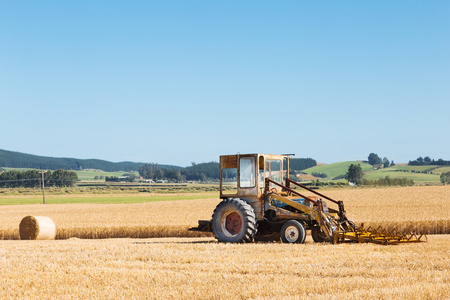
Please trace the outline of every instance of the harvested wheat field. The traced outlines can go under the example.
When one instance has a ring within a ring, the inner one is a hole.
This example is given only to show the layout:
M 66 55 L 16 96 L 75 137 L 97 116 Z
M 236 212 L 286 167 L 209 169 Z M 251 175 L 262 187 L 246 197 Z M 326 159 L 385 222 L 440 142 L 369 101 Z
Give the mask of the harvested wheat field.
M 199 218 L 209 219 L 215 206 L 219 203 L 219 198 L 212 199 L 188 200 L 124 204 L 86 204 L 18 205 L 1 207 L 0 218 L 3 222 L 1 226 L 0 239 L 18 239 L 18 225 L 24 216 L 33 214 L 51 217 L 57 228 L 57 239 L 64 239 L 72 237 L 87 238 L 144 237 L 159 237 L 204 236 L 204 234 L 186 231 L 191 226 L 196 225 Z
M 209 219 L 220 199 L 187 200 L 129 204 L 67 204 L 2 206 L 0 210 L 2 239 L 18 239 L 18 226 L 23 217 L 29 215 L 49 216 L 57 226 L 57 241 L 30 241 L 6 240 L 0 241 L 0 265 L 3 283 L 0 288 L 0 299 L 56 299 L 60 298 L 79 299 L 246 299 L 250 298 L 267 299 L 450 299 L 450 237 L 449 232 L 450 186 L 423 187 L 371 189 L 350 189 L 329 191 L 324 193 L 345 203 L 348 216 L 356 222 L 379 223 L 406 228 L 420 228 L 439 235 L 429 235 L 427 243 L 382 246 L 371 244 L 315 244 L 309 236 L 305 244 L 260 243 L 246 244 L 220 244 L 210 237 L 197 237 L 203 233 L 188 232 L 187 228 L 196 225 L 197 219 Z M 134 237 L 119 239 L 107 239 L 111 237 Z
M 48 216 L 54 221 L 57 228 L 56 239 L 66 239 L 71 237 L 88 238 L 109 238 L 126 237 L 139 238 L 162 237 L 200 237 L 206 234 L 186 231 L 189 227 L 196 226 L 199 219 L 210 219 L 214 209 L 221 200 L 217 198 L 210 199 L 188 200 L 125 204 L 80 204 L 24 205 L 2 206 L 0 210 L 0 218 L 2 222 L 0 229 L 0 239 L 19 239 L 18 225 L 23 217 L 29 215 Z M 358 223 L 364 222 L 368 225 L 377 226 L 381 224 L 385 227 L 419 231 L 428 234 L 450 234 L 450 186 L 417 186 L 415 187 L 359 189 L 361 188 L 324 191 L 326 195 L 336 199 L 344 201 L 348 217 Z
M 229 244 L 217 243 L 211 238 L 114 239 L 94 240 L 24 241 L 0 241 L 0 267 L 2 271 L 1 299 L 163 299 L 284 299 L 288 298 L 301 299 L 448 299 L 450 295 L 450 235 L 436 235 L 429 237 L 428 243 L 385 246 L 370 244 L 316 244 L 308 239 L 305 244 L 258 243 L 252 244 Z

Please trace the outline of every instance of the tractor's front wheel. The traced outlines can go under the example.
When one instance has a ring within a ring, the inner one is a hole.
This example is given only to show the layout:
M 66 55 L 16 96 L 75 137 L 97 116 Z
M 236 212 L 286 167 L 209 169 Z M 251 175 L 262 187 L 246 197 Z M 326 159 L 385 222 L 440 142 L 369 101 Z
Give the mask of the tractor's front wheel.
M 304 242 L 306 238 L 306 232 L 304 226 L 299 222 L 295 220 L 290 220 L 283 224 L 280 234 L 283 242 L 284 243 L 304 243 Z
M 222 201 L 215 209 L 212 218 L 212 229 L 216 239 L 220 242 L 238 243 L 245 242 L 252 242 L 257 230 L 256 221 L 256 217 L 253 208 L 246 202 L 237 198 L 230 198 Z

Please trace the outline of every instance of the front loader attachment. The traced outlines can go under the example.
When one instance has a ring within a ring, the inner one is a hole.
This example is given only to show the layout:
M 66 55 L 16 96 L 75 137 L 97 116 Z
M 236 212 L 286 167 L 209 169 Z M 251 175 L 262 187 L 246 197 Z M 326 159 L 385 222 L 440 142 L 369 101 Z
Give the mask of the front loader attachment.
M 366 230 L 363 223 L 359 228 L 356 229 L 350 228 L 344 231 L 338 231 L 334 233 L 333 242 L 334 243 L 356 242 L 359 243 L 373 243 L 386 245 L 391 244 L 422 242 L 427 242 L 427 237 L 423 234 L 407 233 L 399 232 L 395 230 L 391 230 L 383 229 L 381 226 L 376 229 L 369 227 Z
M 319 230 L 319 239 L 336 244 L 349 242 L 360 243 L 373 243 L 386 245 L 391 244 L 422 242 L 428 241 L 425 234 L 406 233 L 395 230 L 389 230 L 379 227 L 375 229 L 370 227 L 365 228 L 363 223 L 360 227 L 356 227 L 355 223 L 348 219 L 342 201 L 337 201 L 292 180 L 286 178 L 286 187 L 270 179 L 266 178 L 266 185 L 265 196 L 269 204 L 269 208 L 276 211 L 277 216 L 285 218 L 288 217 L 300 220 L 310 227 L 314 231 Z M 321 198 L 306 196 L 291 188 L 291 183 L 299 187 L 315 194 Z M 272 192 L 268 188 L 270 183 L 282 187 L 283 193 Z M 283 203 L 287 206 L 293 208 L 295 212 L 289 211 L 285 208 L 280 208 L 273 205 L 274 200 Z M 338 210 L 328 208 L 327 204 L 322 198 L 332 202 L 338 205 Z M 299 203 L 291 196 L 302 197 L 307 203 Z

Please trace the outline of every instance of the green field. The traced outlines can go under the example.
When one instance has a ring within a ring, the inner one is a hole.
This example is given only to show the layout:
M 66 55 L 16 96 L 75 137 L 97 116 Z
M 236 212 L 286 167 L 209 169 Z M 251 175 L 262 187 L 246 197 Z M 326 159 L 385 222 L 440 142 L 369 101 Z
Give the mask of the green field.
M 433 171 L 433 173 L 435 169 L 439 168 L 439 166 L 431 165 L 417 166 L 401 165 L 397 166 L 390 167 L 388 169 L 400 170 L 415 171 L 419 172 L 426 171 Z
M 351 164 L 360 164 L 364 173 L 364 179 L 375 180 L 388 176 L 392 178 L 405 178 L 414 180 L 416 182 L 440 182 L 440 174 L 450 172 L 450 166 L 440 166 L 434 165 L 418 166 L 398 165 L 391 167 L 374 170 L 372 166 L 367 163 L 360 161 L 347 161 L 317 166 L 301 171 L 308 174 L 317 173 L 323 173 L 327 174 L 327 178 L 320 178 L 321 181 L 329 181 L 338 176 L 346 174 Z M 123 176 L 126 172 L 122 171 L 118 172 L 107 172 L 99 170 L 89 169 L 76 171 L 81 186 L 85 186 L 91 183 L 98 184 L 105 183 L 105 176 Z M 190 186 L 185 188 L 174 185 L 173 187 L 166 184 L 165 187 L 158 188 L 158 185 L 152 184 L 153 189 L 157 188 L 163 191 L 174 192 L 178 190 L 181 192 L 195 192 L 196 188 Z M 132 187 L 139 188 L 138 183 L 129 185 Z M 139 178 L 139 172 L 133 172 L 137 178 Z M 14 170 L 11 168 L 3 168 L 5 171 Z M 433 174 L 418 173 L 420 172 L 432 172 Z M 25 171 L 28 169 L 15 169 Z M 114 185 L 112 182 L 107 185 Z
M 99 170 L 89 169 L 85 169 L 87 170 L 76 171 L 79 180 L 84 181 L 95 181 L 104 182 L 105 180 L 104 178 L 107 176 L 111 177 L 112 176 L 118 177 L 123 175 L 124 174 L 135 174 L 138 179 L 139 177 L 139 173 L 137 172 L 126 172 L 122 171 L 118 172 L 107 172 Z M 103 175 L 102 179 L 99 178 Z M 95 177 L 99 177 L 96 180 Z
M 139 174 L 137 171 L 133 172 L 118 171 L 116 172 L 108 172 L 100 170 L 90 169 L 87 169 L 83 170 L 78 170 L 73 172 L 76 172 L 79 180 L 82 181 L 95 181 L 104 182 L 105 180 L 104 178 L 107 176 L 112 177 L 110 176 L 114 176 L 118 177 L 121 176 L 126 173 L 127 174 L 135 174 L 137 178 L 139 178 Z M 34 170 L 35 169 L 19 168 L 11 168 L 3 167 L 2 169 L 5 171 L 17 170 L 20 171 Z M 98 179 L 102 176 L 103 176 L 102 179 Z M 99 177 L 96 180 L 95 177 Z
M 440 182 L 440 173 L 450 172 L 450 166 L 441 167 L 436 165 L 418 166 L 408 166 L 402 165 L 374 170 L 372 166 L 366 163 L 359 161 L 348 161 L 346 162 L 342 162 L 318 166 L 304 170 L 302 171 L 309 174 L 316 172 L 319 173 L 325 173 L 329 177 L 319 180 L 325 181 L 329 180 L 340 175 L 346 175 L 348 168 L 351 164 L 360 164 L 364 174 L 364 179 L 375 180 L 388 176 L 391 178 L 405 178 L 414 180 L 416 182 Z M 418 173 L 420 172 L 432 172 L 433 174 Z
M 446 166 L 444 167 L 440 167 L 434 170 L 433 169 L 433 173 L 439 174 L 444 173 L 450 172 L 450 166 Z
M 200 199 L 219 198 L 218 192 L 205 192 L 196 194 L 156 195 L 148 194 L 148 196 L 144 196 L 140 194 L 132 195 L 112 195 L 108 196 L 104 195 L 94 196 L 70 195 L 66 196 L 54 195 L 49 195 L 45 197 L 46 204 L 57 204 L 80 203 L 105 204 L 141 203 L 147 202 L 164 201 L 187 200 Z M 43 204 L 43 196 L 31 195 L 30 196 L 12 197 L 4 196 L 6 197 L 0 197 L 0 205 L 13 205 L 36 204 Z
M 395 167 L 388 168 L 376 170 L 365 172 L 363 178 L 369 180 L 376 180 L 380 178 L 384 178 L 388 176 L 391 178 L 405 178 L 414 180 L 414 182 L 439 182 L 440 180 L 439 175 L 433 174 L 428 174 L 408 172 L 402 172 L 396 171 Z
M 13 170 L 22 171 L 35 170 L 31 168 L 16 168 L 2 167 L 1 169 L 0 167 L 0 171 L 11 171 Z
M 327 174 L 327 178 L 324 180 L 333 180 L 331 179 L 340 175 L 344 175 L 347 173 L 348 169 L 351 164 L 360 164 L 363 171 L 373 170 L 373 167 L 367 163 L 366 163 L 359 161 L 344 161 L 346 162 L 341 162 L 330 164 L 317 166 L 301 171 L 309 174 L 316 173 L 323 173 Z

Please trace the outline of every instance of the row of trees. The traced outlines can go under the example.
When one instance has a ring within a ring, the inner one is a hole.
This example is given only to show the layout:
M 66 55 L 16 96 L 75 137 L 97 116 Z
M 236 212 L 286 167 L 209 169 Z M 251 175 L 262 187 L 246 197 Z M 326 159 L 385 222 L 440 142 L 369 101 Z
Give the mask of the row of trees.
M 215 162 L 209 162 L 207 163 L 202 163 L 198 164 L 194 163 L 189 167 L 181 169 L 176 169 L 170 170 L 163 167 L 157 164 L 151 163 L 146 164 L 139 167 L 139 173 L 143 178 L 155 180 L 164 180 L 181 182 L 189 180 L 197 180 L 201 181 L 214 180 L 219 180 L 219 163 Z
M 315 177 L 324 178 L 328 177 L 327 176 L 327 175 L 326 173 L 316 172 L 312 172 L 311 175 Z
M 381 178 L 377 180 L 371 180 L 363 179 L 362 181 L 362 185 L 387 186 L 413 186 L 415 182 L 411 179 L 403 178 L 391 178 L 388 176 L 384 177 L 386 178 Z
M 180 169 L 167 169 L 160 165 L 153 163 L 148 163 L 139 167 L 139 173 L 143 178 L 155 180 L 164 180 L 181 182 L 186 181 L 206 181 L 210 180 L 214 181 L 219 180 L 220 174 L 220 166 L 218 162 L 210 162 L 195 164 L 197 163 L 192 162 L 191 166 Z M 300 171 L 317 165 L 317 163 L 314 159 L 308 158 L 290 158 L 290 171 Z M 225 178 L 229 178 L 236 177 L 236 172 L 224 174 Z
M 413 161 L 409 161 L 408 164 L 409 165 L 413 166 L 430 165 L 450 165 L 450 161 L 446 161 L 442 159 L 441 158 L 435 161 L 435 160 L 430 158 L 429 156 L 425 156 L 424 158 L 420 157 Z
M 357 185 L 367 185 L 390 186 L 392 185 L 397 186 L 410 186 L 414 185 L 414 181 L 412 179 L 402 178 L 391 178 L 387 175 L 385 178 L 381 178 L 377 180 L 371 180 L 363 179 L 364 174 L 360 165 L 360 164 L 354 165 L 356 164 L 351 164 L 345 177 L 348 181 L 353 183 Z
M 387 157 L 384 157 L 382 160 L 378 155 L 374 153 L 370 153 L 368 157 L 368 163 L 373 166 L 382 166 L 385 168 L 389 167 L 390 166 L 395 166 L 395 165 L 394 161 L 391 161 L 391 163 Z
M 387 175 L 385 178 L 381 178 L 377 180 L 371 180 L 363 179 L 364 174 L 360 165 L 360 164 L 354 165 L 356 164 L 351 164 L 345 177 L 348 181 L 353 183 L 357 185 L 364 185 L 387 186 L 410 186 L 414 185 L 414 181 L 412 179 L 402 178 L 391 178 Z
M 23 171 L 11 170 L 13 171 L 5 171 L 0 174 L 0 187 L 3 188 L 30 187 L 38 187 L 42 185 L 42 176 L 41 172 L 37 170 L 33 170 Z M 45 186 L 64 187 L 74 186 L 78 180 L 77 174 L 73 171 L 68 171 L 59 169 L 54 171 L 46 171 L 44 174 L 44 182 Z
M 416 160 L 410 161 L 409 160 L 408 165 L 414 166 L 429 165 L 450 165 L 450 161 L 447 161 L 440 158 L 440 159 L 436 160 L 432 159 L 428 156 L 423 157 L 419 156 Z M 379 166 L 383 165 L 385 168 L 390 166 L 394 166 L 395 164 L 393 161 L 389 162 L 389 160 L 386 156 L 382 159 L 378 155 L 374 153 L 370 153 L 368 157 L 368 163 L 373 166 Z
M 54 170 L 61 169 L 70 170 L 93 169 L 98 169 L 109 172 L 122 171 L 128 172 L 133 170 L 137 170 L 142 163 L 126 162 L 117 162 L 117 163 L 103 160 L 95 159 L 60 158 L 40 156 L 11 151 L 3 150 L 0 149 L 0 166 L 14 168 L 45 169 Z M 168 168 L 178 168 L 173 166 L 165 166 Z
M 316 166 L 317 164 L 316 160 L 315 160 L 311 158 L 290 158 L 289 165 L 290 170 L 293 171 L 300 171 Z
M 106 176 L 105 178 L 105 182 L 134 182 L 136 178 L 136 175 L 132 173 L 125 173 L 121 176 Z

